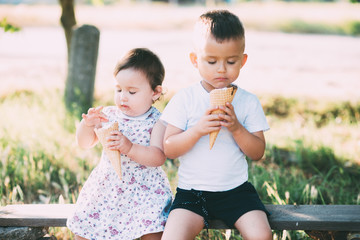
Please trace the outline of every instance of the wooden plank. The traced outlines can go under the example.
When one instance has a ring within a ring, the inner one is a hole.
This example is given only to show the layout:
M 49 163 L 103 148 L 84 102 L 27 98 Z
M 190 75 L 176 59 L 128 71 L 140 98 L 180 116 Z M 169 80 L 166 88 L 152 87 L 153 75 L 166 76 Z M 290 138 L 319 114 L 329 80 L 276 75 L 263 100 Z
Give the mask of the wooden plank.
M 330 231 L 360 231 L 360 205 L 274 205 L 266 205 L 266 207 L 271 214 L 269 221 L 272 229 L 281 230 L 307 230 Z M 20 226 L 37 227 L 41 226 L 62 227 L 66 226 L 66 219 L 74 209 L 74 205 L 70 204 L 26 204 L 24 205 L 10 205 L 0 208 L 0 226 Z M 210 222 L 210 229 L 224 229 L 229 228 L 221 220 L 214 220 Z
M 62 227 L 66 226 L 66 218 L 70 215 L 74 208 L 74 204 L 25 204 L 23 205 L 8 205 L 4 207 L 0 208 L 0 226 L 20 226 L 37 227 L 41 226 L 52 227 Z
M 266 209 L 273 214 L 268 218 L 272 229 L 283 230 L 304 230 L 335 231 L 360 231 L 360 205 L 266 205 Z

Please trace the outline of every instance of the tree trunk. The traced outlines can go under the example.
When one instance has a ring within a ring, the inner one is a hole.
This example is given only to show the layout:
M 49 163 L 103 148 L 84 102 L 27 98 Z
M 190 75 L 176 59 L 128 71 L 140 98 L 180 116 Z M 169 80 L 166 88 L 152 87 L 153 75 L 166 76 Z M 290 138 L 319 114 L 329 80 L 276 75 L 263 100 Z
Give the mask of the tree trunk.
M 70 59 L 71 39 L 72 37 L 72 29 L 76 24 L 75 12 L 74 7 L 74 0 L 59 0 L 62 9 L 61 22 L 62 26 L 64 30 L 67 44 L 68 62 Z

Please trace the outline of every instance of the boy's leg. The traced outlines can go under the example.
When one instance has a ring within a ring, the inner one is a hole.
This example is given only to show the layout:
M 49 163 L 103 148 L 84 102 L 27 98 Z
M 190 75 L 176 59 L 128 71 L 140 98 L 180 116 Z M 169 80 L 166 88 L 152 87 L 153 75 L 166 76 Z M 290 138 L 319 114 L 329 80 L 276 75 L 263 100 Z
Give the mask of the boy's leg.
M 193 240 L 199 233 L 203 229 L 204 225 L 204 221 L 203 217 L 191 211 L 182 208 L 178 208 L 171 211 L 167 220 L 162 238 L 162 240 Z
M 243 215 L 235 222 L 235 226 L 239 231 L 244 239 L 247 240 L 272 240 L 272 233 L 267 217 L 266 213 L 260 210 L 253 210 L 248 212 Z

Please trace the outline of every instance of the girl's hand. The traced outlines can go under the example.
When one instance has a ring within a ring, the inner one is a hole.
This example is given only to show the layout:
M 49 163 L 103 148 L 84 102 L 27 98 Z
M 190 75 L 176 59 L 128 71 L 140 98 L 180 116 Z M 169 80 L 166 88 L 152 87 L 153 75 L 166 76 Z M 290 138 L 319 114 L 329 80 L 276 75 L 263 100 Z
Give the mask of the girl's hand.
M 219 108 L 223 110 L 226 113 L 224 114 L 219 114 L 220 122 L 221 126 L 227 127 L 230 132 L 233 132 L 240 128 L 240 124 L 238 120 L 234 111 L 234 109 L 231 103 L 227 102 L 225 106 L 220 106 Z
M 194 130 L 196 130 L 200 136 L 203 136 L 208 134 L 211 132 L 219 130 L 221 127 L 221 123 L 218 114 L 211 114 L 212 111 L 219 109 L 219 107 L 210 107 L 210 108 L 206 110 L 205 114 L 201 117 L 198 123 L 194 126 Z
M 86 126 L 89 127 L 94 127 L 98 125 L 101 125 L 102 122 L 108 122 L 108 120 L 105 114 L 101 112 L 103 108 L 103 106 L 100 106 L 96 108 L 91 108 L 89 109 L 87 114 L 82 113 L 82 117 Z
M 108 142 L 107 147 L 108 148 L 111 150 L 117 150 L 121 153 L 124 154 L 128 154 L 130 151 L 133 145 L 133 143 L 119 131 L 112 131 L 107 139 Z

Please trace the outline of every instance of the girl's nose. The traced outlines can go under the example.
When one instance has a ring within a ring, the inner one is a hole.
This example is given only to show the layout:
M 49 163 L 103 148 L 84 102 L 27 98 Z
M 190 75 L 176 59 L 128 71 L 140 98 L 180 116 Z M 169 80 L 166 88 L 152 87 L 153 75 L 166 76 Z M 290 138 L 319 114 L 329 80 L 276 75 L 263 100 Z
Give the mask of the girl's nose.
M 127 99 L 127 97 L 125 91 L 123 91 L 119 94 L 121 95 L 119 96 L 121 101 L 126 101 Z

